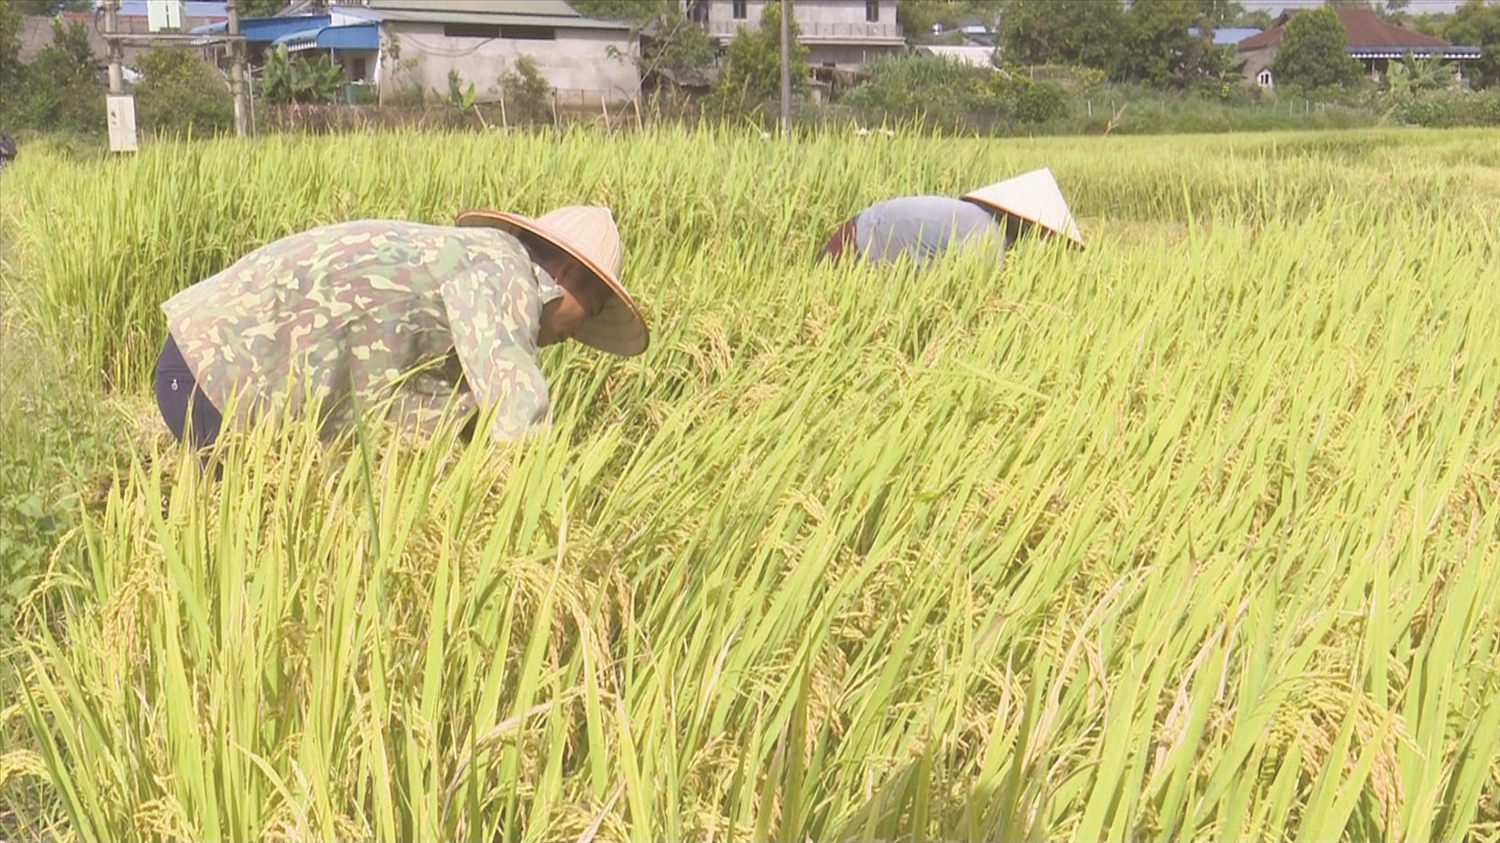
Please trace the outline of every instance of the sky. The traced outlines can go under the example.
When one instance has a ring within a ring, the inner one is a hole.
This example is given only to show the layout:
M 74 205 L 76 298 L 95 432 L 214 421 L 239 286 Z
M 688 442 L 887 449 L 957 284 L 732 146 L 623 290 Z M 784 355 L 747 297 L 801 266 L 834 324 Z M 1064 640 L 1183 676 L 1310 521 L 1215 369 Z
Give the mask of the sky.
M 1274 15 L 1287 8 L 1308 8 L 1322 6 L 1324 0 L 1239 0 L 1242 6 L 1250 11 L 1265 10 Z M 1431 14 L 1452 12 L 1463 0 L 1410 0 L 1404 10 L 1408 14 Z

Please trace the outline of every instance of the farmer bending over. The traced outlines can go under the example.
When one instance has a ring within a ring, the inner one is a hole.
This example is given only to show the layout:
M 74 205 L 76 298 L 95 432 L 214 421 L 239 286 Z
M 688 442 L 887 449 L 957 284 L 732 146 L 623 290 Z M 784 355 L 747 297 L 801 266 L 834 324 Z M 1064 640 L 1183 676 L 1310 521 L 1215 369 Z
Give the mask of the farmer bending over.
M 537 349 L 572 338 L 600 350 L 626 356 L 642 353 L 650 338 L 636 306 L 620 283 L 621 241 L 609 208 L 571 205 L 536 218 L 485 210 L 463 213 L 452 227 L 397 221 L 354 221 L 314 229 L 267 244 L 163 303 L 169 332 L 155 369 L 155 394 L 163 418 L 176 439 L 200 448 L 214 442 L 222 423 L 220 409 L 233 405 L 236 424 L 284 411 L 316 414 L 325 435 L 350 425 L 357 411 L 355 398 L 389 397 L 401 424 L 422 427 L 450 404 L 461 413 L 494 409 L 488 433 L 495 442 L 513 440 L 549 423 L 548 387 L 537 361 Z
M 841 225 L 825 245 L 820 256 L 837 261 L 846 256 L 860 258 L 873 265 L 894 265 L 903 255 L 923 269 L 949 248 L 976 246 L 993 249 L 997 262 L 1003 261 L 1004 252 L 1016 239 L 1033 228 L 1062 237 L 1082 249 L 1082 239 L 1050 170 L 1040 169 L 968 193 L 959 198 L 929 195 L 896 198 L 869 206 Z

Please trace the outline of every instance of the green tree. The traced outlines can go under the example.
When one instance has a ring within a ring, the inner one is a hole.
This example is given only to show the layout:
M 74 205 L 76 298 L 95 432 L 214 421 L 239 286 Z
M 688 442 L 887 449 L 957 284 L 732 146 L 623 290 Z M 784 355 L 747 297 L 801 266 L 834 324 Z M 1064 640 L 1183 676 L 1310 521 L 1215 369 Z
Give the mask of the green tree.
M 1245 10 L 1241 3 L 1231 0 L 1195 0 L 1196 11 L 1198 18 L 1213 28 L 1222 28 L 1236 25 L 1237 21 L 1245 14 Z
M 640 44 L 640 49 L 634 60 L 643 78 L 663 71 L 677 75 L 712 67 L 715 57 L 714 45 L 704 30 L 687 19 L 680 4 L 669 0 L 571 0 L 570 5 L 581 14 L 596 19 L 626 21 L 632 25 L 632 41 Z M 611 57 L 622 60 L 623 54 L 611 47 Z
M 212 134 L 227 131 L 232 125 L 232 100 L 225 81 L 216 70 L 191 51 L 164 47 L 155 47 L 141 56 L 137 63 L 143 79 L 134 87 L 138 125 L 159 132 L 177 132 L 191 129 L 196 134 Z
M 1275 24 L 1275 19 L 1268 11 L 1261 9 L 1247 11 L 1239 16 L 1231 25 L 1241 27 L 1251 27 L 1263 30 L 1271 28 Z
M 51 0 L 7 0 L 2 5 L 9 6 L 14 13 L 23 16 L 49 16 L 53 14 L 56 4 Z
M 1195 10 L 1188 0 L 1133 0 L 1125 15 L 1124 46 L 1121 69 L 1125 77 L 1159 87 L 1182 87 L 1197 77 L 1202 63 L 1212 49 L 1210 37 L 1206 32 L 1195 38 L 1188 30 L 1195 24 Z
M 1500 6 L 1485 3 L 1481 0 L 1469 0 L 1454 12 L 1442 28 L 1441 37 L 1456 45 L 1481 47 L 1481 59 L 1463 64 L 1463 72 L 1470 82 L 1471 87 L 1478 89 L 1500 85 Z
M 896 0 L 897 21 L 901 26 L 907 39 L 915 44 L 934 41 L 933 30 L 935 24 L 946 30 L 958 27 L 961 23 L 977 21 L 992 26 L 996 23 L 997 5 L 991 0 Z
M 1308 89 L 1350 85 L 1361 75 L 1360 64 L 1346 55 L 1346 37 L 1343 27 L 1333 9 L 1325 7 L 1297 12 L 1286 22 L 1282 45 L 1275 58 L 1274 69 L 1278 83 Z
M 780 2 L 772 2 L 763 7 L 758 30 L 751 32 L 741 25 L 728 46 L 721 71 L 714 87 L 714 98 L 723 111 L 780 97 Z M 806 92 L 808 68 L 807 61 L 809 50 L 798 38 L 800 31 L 793 16 L 790 22 L 791 54 L 789 58 L 791 79 L 794 94 Z
M 271 17 L 287 5 L 285 0 L 239 0 L 239 13 L 242 17 L 251 18 Z
M 19 36 L 22 19 L 21 15 L 12 4 L 0 2 L 0 119 L 16 113 L 25 79 L 25 70 L 20 61 L 20 43 Z
M 85 25 L 73 20 L 65 28 L 59 18 L 52 22 L 52 43 L 42 48 L 24 74 L 21 111 L 29 124 L 37 129 L 85 132 L 101 131 L 104 127 L 104 90 L 98 79 L 100 64 L 92 53 Z
M 535 61 L 528 55 L 522 54 L 513 62 L 513 69 L 500 78 L 500 82 L 504 97 L 508 103 L 512 103 L 516 112 L 515 119 L 521 122 L 541 122 L 549 116 L 551 109 L 552 86 L 540 71 Z
M 1115 73 L 1123 60 L 1124 11 L 1118 0 L 1003 0 L 1000 22 L 1000 38 L 1006 61 L 1022 65 L 1035 64 L 1076 64 Z

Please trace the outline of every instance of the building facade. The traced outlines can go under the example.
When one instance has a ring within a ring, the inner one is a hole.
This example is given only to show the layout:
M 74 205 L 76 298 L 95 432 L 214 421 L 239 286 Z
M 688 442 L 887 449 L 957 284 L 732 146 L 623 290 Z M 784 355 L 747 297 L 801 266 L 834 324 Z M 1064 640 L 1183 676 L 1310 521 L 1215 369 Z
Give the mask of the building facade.
M 1371 78 L 1380 79 L 1392 61 L 1400 61 L 1408 54 L 1418 57 L 1438 57 L 1455 65 L 1461 80 L 1462 76 L 1462 61 L 1478 59 L 1482 53 L 1478 47 L 1456 46 L 1436 37 L 1387 23 L 1370 9 L 1341 7 L 1334 10 L 1345 32 L 1347 56 L 1359 60 Z M 1290 10 L 1278 17 L 1273 26 L 1258 34 L 1238 42 L 1235 50 L 1244 63 L 1240 71 L 1247 83 L 1264 88 L 1274 88 L 1276 83 L 1274 65 L 1283 40 L 1285 24 L 1295 12 Z
M 476 102 L 491 102 L 502 98 L 502 78 L 513 71 L 518 58 L 528 56 L 553 90 L 557 107 L 591 109 L 628 103 L 640 94 L 640 78 L 634 59 L 636 48 L 629 24 L 585 18 L 562 0 L 346 0 L 329 6 L 331 28 L 317 37 L 333 42 L 341 29 L 374 25 L 376 38 L 373 46 L 351 35 L 347 46 L 365 47 L 352 60 L 364 59 L 372 69 L 382 103 L 406 93 L 445 94 L 452 70 L 464 88 L 473 83 Z
M 797 0 L 791 7 L 799 32 L 798 40 L 809 49 L 809 64 L 814 67 L 855 68 L 879 56 L 906 52 L 906 41 L 901 27 L 896 19 L 896 0 Z M 689 18 L 702 27 L 719 46 L 726 46 L 742 26 L 748 31 L 758 31 L 762 13 L 769 0 L 687 0 L 685 11 Z

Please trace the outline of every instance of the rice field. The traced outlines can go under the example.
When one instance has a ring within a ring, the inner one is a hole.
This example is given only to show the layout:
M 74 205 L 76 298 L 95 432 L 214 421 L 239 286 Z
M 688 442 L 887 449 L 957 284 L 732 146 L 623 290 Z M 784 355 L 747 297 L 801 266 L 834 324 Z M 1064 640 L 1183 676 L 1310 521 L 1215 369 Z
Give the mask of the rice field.
M 1202 137 L 1004 140 L 816 134 L 785 143 L 731 130 L 661 130 L 639 135 L 389 135 L 153 145 L 127 161 L 89 162 L 29 149 L 0 178 L 0 328 L 14 388 L 0 403 L 1 459 L 43 467 L 110 442 L 96 472 L 36 472 L 47 510 L 68 523 L 24 580 L 0 689 L 0 837 L 70 839 L 861 840 L 1500 839 L 1500 197 L 1500 150 L 1491 133 L 1395 131 Z M 328 446 L 303 427 L 231 435 L 223 483 L 209 484 L 171 448 L 148 396 L 163 299 L 265 241 L 315 224 L 366 216 L 441 221 L 472 205 L 536 213 L 575 201 L 612 205 L 625 242 L 625 275 L 654 331 L 648 353 L 624 361 L 572 346 L 544 351 L 556 418 L 549 436 L 509 448 L 403 441 L 377 426 Z M 1090 245 L 1084 253 L 1025 243 L 998 269 L 961 255 L 926 274 L 814 265 L 829 230 L 865 203 L 907 192 L 958 192 L 1043 165 L 1053 168 Z

